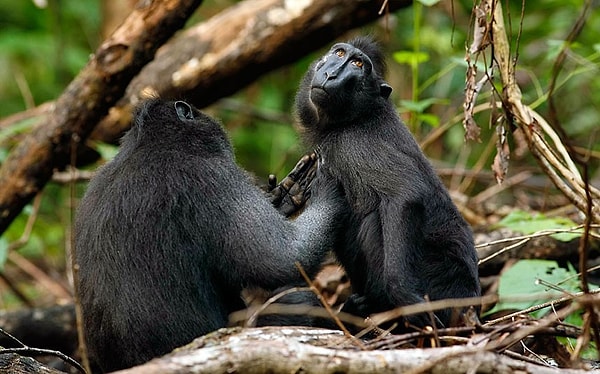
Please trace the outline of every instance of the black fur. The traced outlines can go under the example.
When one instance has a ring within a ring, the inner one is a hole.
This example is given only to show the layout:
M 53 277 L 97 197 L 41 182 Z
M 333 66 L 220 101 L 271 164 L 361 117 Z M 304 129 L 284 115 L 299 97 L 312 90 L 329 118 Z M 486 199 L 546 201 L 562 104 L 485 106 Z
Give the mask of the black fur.
M 348 312 L 364 316 L 396 307 L 423 302 L 426 295 L 432 300 L 478 296 L 480 292 L 476 254 L 470 228 L 461 216 L 446 190 L 410 133 L 402 122 L 388 97 L 391 89 L 383 79 L 385 71 L 384 57 L 378 46 L 372 39 L 362 37 L 346 43 L 335 44 L 325 56 L 313 64 L 304 78 L 296 98 L 296 113 L 308 142 L 317 149 L 322 162 L 318 179 L 333 179 L 342 185 L 352 212 L 346 235 L 346 245 L 336 251 L 337 256 L 347 271 L 355 293 L 343 309 Z M 451 325 L 453 311 L 446 310 L 435 313 L 443 325 Z M 407 318 L 411 323 L 420 326 L 431 324 L 431 319 L 424 315 Z
M 315 274 L 333 239 L 340 211 L 339 192 L 326 182 L 316 185 L 317 198 L 300 218 L 290 223 L 273 208 L 247 175 L 235 163 L 232 147 L 221 125 L 184 102 L 167 102 L 151 99 L 135 111 L 133 128 L 124 136 L 118 156 L 100 170 L 91 182 L 79 208 L 76 223 L 76 246 L 79 269 L 79 289 L 89 350 L 106 372 L 139 364 L 189 342 L 194 338 L 227 325 L 229 312 L 245 308 L 239 293 L 244 286 L 255 286 L 270 290 L 286 285 L 305 285 L 294 263 L 298 260 L 311 277 Z

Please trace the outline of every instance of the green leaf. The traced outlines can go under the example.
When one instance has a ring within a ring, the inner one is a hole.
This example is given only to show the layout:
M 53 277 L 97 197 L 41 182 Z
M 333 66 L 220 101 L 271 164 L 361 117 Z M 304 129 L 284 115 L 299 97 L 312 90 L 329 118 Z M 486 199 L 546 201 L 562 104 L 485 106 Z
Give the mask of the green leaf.
M 429 60 L 429 55 L 424 52 L 416 52 L 406 50 L 408 51 L 400 51 L 393 53 L 393 57 L 396 62 L 403 64 L 407 64 L 413 66 L 420 64 Z
M 9 152 L 8 150 L 4 148 L 0 148 L 0 163 L 4 162 L 8 156 Z
M 28 131 L 36 124 L 38 120 L 34 118 L 30 118 L 16 123 L 15 124 L 0 130 L 0 142 L 19 134 L 24 133 Z
M 400 106 L 409 111 L 417 113 L 422 113 L 428 108 L 435 103 L 441 101 L 436 98 L 427 98 L 429 99 L 418 100 L 420 101 L 404 100 L 400 100 Z
M 582 351 L 579 357 L 584 359 L 595 360 L 597 359 L 597 350 L 595 342 L 590 342 Z M 565 323 L 580 327 L 583 326 L 583 319 L 582 315 L 583 311 L 582 310 L 569 314 L 564 320 Z M 577 344 L 577 340 L 572 338 L 560 337 L 556 337 L 559 342 L 567 347 L 575 347 Z
M 440 120 L 438 116 L 432 114 L 422 113 L 417 115 L 417 119 L 422 122 L 426 123 L 433 127 L 438 127 L 440 123 Z
M 434 5 L 440 2 L 440 0 L 418 0 L 418 2 L 424 5 L 429 7 Z
M 573 293 L 581 291 L 575 269 L 571 265 L 568 270 L 559 266 L 556 261 L 544 260 L 539 260 L 520 260 L 501 275 L 498 292 L 501 301 L 497 303 L 493 309 L 487 313 L 492 313 L 503 310 L 523 310 L 551 299 L 563 296 L 562 292 L 550 289 L 546 286 L 540 283 L 539 280 L 556 285 L 567 292 Z M 532 315 L 538 318 L 547 313 L 550 307 L 533 312 Z M 597 285 L 589 284 L 591 290 L 599 287 Z M 516 297 L 524 299 L 515 301 Z
M 105 143 L 97 143 L 96 146 L 96 151 L 101 155 L 102 159 L 108 161 L 114 158 L 118 152 L 119 148 L 116 146 L 111 144 Z
M 0 239 L 0 271 L 4 271 L 4 266 L 6 262 L 8 254 L 9 244 L 7 239 L 3 237 L 1 238 Z
M 551 298 L 560 297 L 561 293 L 553 290 L 548 290 L 546 286 L 539 284 L 538 278 L 550 283 L 557 283 L 567 278 L 569 274 L 566 269 L 559 267 L 556 261 L 542 260 L 521 260 L 514 265 L 502 274 L 499 285 L 498 294 L 501 299 L 489 313 L 493 313 L 498 311 L 515 309 L 518 310 L 523 310 L 546 301 Z M 527 298 L 528 295 L 532 298 L 524 301 L 502 301 L 502 299 L 519 298 Z M 535 312 L 534 315 L 538 317 L 546 313 L 548 308 Z
M 520 210 L 515 210 L 498 222 L 495 226 L 500 227 L 504 227 L 523 234 L 532 234 L 539 231 L 555 229 L 569 229 L 578 225 L 568 218 L 562 217 L 547 217 L 540 213 L 533 214 Z M 551 237 L 561 241 L 567 242 L 581 236 L 583 230 L 576 230 L 571 233 L 564 233 L 552 234 Z

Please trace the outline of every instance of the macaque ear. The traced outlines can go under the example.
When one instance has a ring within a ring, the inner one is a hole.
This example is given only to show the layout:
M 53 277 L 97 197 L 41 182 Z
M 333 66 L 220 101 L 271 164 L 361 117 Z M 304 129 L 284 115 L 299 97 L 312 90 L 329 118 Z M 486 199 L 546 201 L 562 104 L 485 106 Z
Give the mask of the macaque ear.
M 183 101 L 176 101 L 174 105 L 178 116 L 180 120 L 193 120 L 194 118 L 193 111 L 190 105 Z
M 392 87 L 386 83 L 382 83 L 380 86 L 380 95 L 386 99 L 389 98 L 390 95 L 392 91 Z

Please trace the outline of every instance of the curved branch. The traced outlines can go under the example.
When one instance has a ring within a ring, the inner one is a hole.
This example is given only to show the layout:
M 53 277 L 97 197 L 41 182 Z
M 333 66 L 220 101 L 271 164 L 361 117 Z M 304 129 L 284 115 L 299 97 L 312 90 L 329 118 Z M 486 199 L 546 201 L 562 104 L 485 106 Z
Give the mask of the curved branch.
M 522 95 L 514 75 L 514 66 L 510 54 L 510 45 L 505 31 L 501 3 L 496 0 L 488 0 L 490 4 L 488 9 L 492 9 L 492 31 L 494 43 L 494 59 L 499 66 L 503 87 L 503 104 L 505 108 L 514 118 L 525 136 L 529 149 L 538 163 L 558 189 L 579 209 L 585 213 L 587 206 L 583 180 L 573 161 L 551 126 L 546 125 L 542 117 L 522 102 Z M 599 190 L 591 190 L 595 197 L 592 201 L 592 217 L 595 222 L 600 222 L 600 203 L 597 199 Z M 543 135 L 550 137 L 554 143 L 555 148 L 550 148 Z
M 265 372 L 278 373 L 303 372 L 314 373 L 412 373 L 433 372 L 454 373 L 479 372 L 512 373 L 516 372 L 531 373 L 556 373 L 558 369 L 534 364 L 504 356 L 477 346 L 457 346 L 441 348 L 376 350 L 370 351 L 354 351 L 340 331 L 291 327 L 267 327 L 265 328 L 231 329 L 222 329 L 202 337 L 170 354 L 153 360 L 143 365 L 121 371 L 122 374 L 212 373 L 235 372 L 261 373 Z M 585 370 L 561 369 L 560 373 L 585 373 Z
M 139 101 L 144 92 L 154 93 L 165 99 L 184 98 L 201 108 L 234 93 L 267 72 L 296 61 L 308 53 L 328 44 L 349 30 L 366 24 L 380 17 L 379 10 L 384 0 L 369 1 L 325 0 L 315 1 L 247 0 L 228 8 L 204 22 L 185 31 L 159 50 L 156 59 L 147 65 L 128 87 L 125 96 L 102 121 L 93 133 L 92 138 L 107 142 L 115 141 L 129 127 L 131 106 Z M 393 0 L 388 2 L 389 12 L 411 5 L 411 0 Z

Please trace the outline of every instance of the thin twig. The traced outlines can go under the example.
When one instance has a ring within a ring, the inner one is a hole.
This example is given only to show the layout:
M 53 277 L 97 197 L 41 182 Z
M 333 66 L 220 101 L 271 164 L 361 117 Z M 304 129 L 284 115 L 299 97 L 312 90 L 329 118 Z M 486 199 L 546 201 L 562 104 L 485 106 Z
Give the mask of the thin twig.
M 33 201 L 31 214 L 29 216 L 22 234 L 20 238 L 9 245 L 8 250 L 10 252 L 22 247 L 28 242 L 35 223 L 37 219 L 38 214 L 42 199 L 42 193 L 38 193 L 35 197 Z
M 511 319 L 516 317 L 520 315 L 531 313 L 544 308 L 553 306 L 557 304 L 561 304 L 567 302 L 572 301 L 585 295 L 587 295 L 583 292 L 578 292 L 568 296 L 566 296 L 533 306 L 520 311 L 509 314 L 493 320 L 489 321 L 485 324 L 487 326 L 497 324 Z M 600 294 L 600 288 L 595 290 L 592 290 L 587 294 L 592 295 Z
M 522 246 L 531 240 L 531 238 L 526 238 L 514 244 L 507 246 L 496 252 L 480 260 L 479 259 L 478 265 L 481 265 L 488 261 L 489 261 L 494 258 L 515 248 L 521 247 Z
M 72 182 L 86 182 L 90 180 L 95 175 L 95 171 L 83 170 L 77 170 L 73 165 L 68 171 L 62 172 L 54 172 L 51 180 L 53 183 L 64 184 L 69 184 Z
M 75 220 L 76 199 L 75 176 L 76 172 L 77 144 L 79 140 L 74 134 L 71 139 L 70 162 L 70 166 L 68 171 L 69 175 L 69 197 L 70 201 L 69 218 L 69 229 L 68 242 L 65 249 L 66 255 L 66 268 L 71 270 L 71 275 L 73 290 L 73 300 L 75 308 L 75 318 L 77 334 L 78 346 L 81 361 L 83 366 L 87 372 L 91 373 L 91 367 L 85 335 L 82 306 L 79 294 L 79 266 L 76 260 L 75 232 L 73 224 Z
M 292 287 L 281 292 L 271 297 L 266 301 L 258 308 L 252 314 L 248 319 L 244 327 L 250 327 L 255 326 L 257 318 L 272 304 L 274 303 L 282 297 L 296 292 L 309 291 L 311 290 L 310 287 Z
M 35 306 L 34 304 L 16 285 L 4 272 L 0 272 L 0 278 L 12 292 L 19 300 L 28 307 L 30 308 L 34 308 Z
M 525 327 L 518 329 L 504 339 L 489 342 L 486 346 L 487 349 L 502 352 L 509 348 L 529 335 L 533 334 L 541 328 L 546 328 L 576 311 L 580 307 L 577 305 L 570 305 L 570 306 L 537 320 L 535 325 Z
M 470 199 L 470 204 L 476 206 L 496 195 L 500 192 L 505 190 L 511 187 L 519 184 L 525 181 L 531 177 L 532 173 L 528 171 L 523 171 L 507 179 L 501 184 L 495 184 L 481 192 L 475 196 Z
M 360 340 L 356 338 L 351 334 L 333 311 L 322 294 L 310 279 L 299 262 L 296 262 L 295 265 L 297 267 L 305 281 L 310 285 L 310 289 L 316 294 L 319 300 L 336 324 L 347 337 L 351 339 L 355 344 L 363 350 L 366 349 Z
M 64 285 L 48 276 L 46 273 L 32 262 L 15 251 L 11 251 L 8 255 L 8 259 L 23 271 L 38 282 L 55 296 L 62 299 L 70 299 L 72 296 L 69 290 Z
M 0 328 L 0 333 L 6 336 L 21 346 L 20 348 L 0 348 L 0 354 L 14 353 L 25 356 L 38 356 L 36 355 L 54 356 L 59 358 L 70 365 L 77 369 L 80 373 L 86 374 L 86 371 L 78 362 L 66 355 L 61 352 L 47 349 L 41 349 L 29 347 L 11 334 L 4 330 L 5 329 Z
M 560 233 L 570 233 L 582 229 L 584 225 L 579 225 L 574 227 L 565 229 L 547 229 L 538 231 L 532 234 L 500 239 L 484 243 L 479 244 L 475 246 L 478 249 L 488 247 L 493 245 L 516 241 L 516 240 L 531 239 L 533 238 L 547 236 Z M 594 228 L 600 228 L 600 224 L 592 224 L 591 227 Z M 592 237 L 600 239 L 600 235 L 591 233 Z
M 495 295 L 486 295 L 488 296 L 453 299 L 445 299 L 426 302 L 404 306 L 392 309 L 392 310 L 371 315 L 371 320 L 377 325 L 393 320 L 403 316 L 412 315 L 432 311 L 453 308 L 462 308 L 471 306 L 475 306 L 483 304 L 490 304 L 498 301 L 498 297 Z

